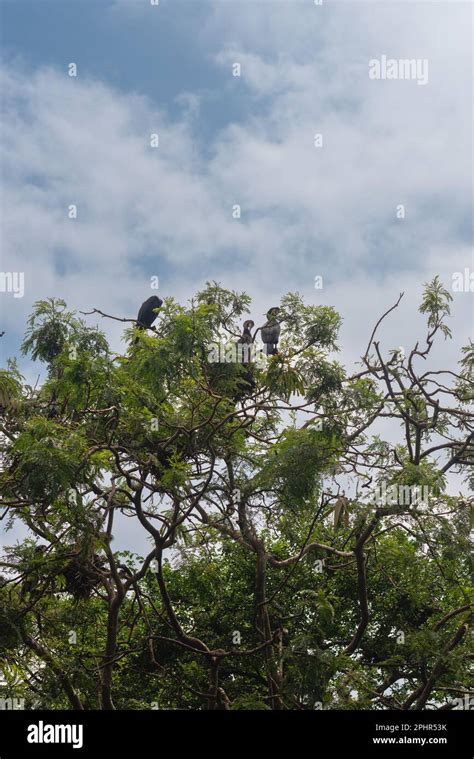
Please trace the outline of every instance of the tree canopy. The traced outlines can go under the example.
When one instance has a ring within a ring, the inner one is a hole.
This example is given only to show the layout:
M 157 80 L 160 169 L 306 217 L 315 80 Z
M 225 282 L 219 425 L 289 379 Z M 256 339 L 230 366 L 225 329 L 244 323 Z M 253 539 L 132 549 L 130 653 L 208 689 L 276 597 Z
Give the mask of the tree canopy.
M 429 370 L 438 342 L 449 338 L 449 294 L 437 278 L 426 285 L 420 310 L 426 317 L 428 332 L 409 349 L 388 351 L 379 344 L 376 325 L 353 373 L 336 360 L 341 316 L 332 307 L 307 305 L 297 293 L 285 294 L 280 303 L 281 335 L 278 354 L 265 357 L 259 352 L 247 363 L 232 358 L 243 320 L 251 310 L 250 297 L 210 282 L 186 307 L 166 297 L 152 331 L 126 326 L 127 349 L 122 355 L 112 353 L 103 332 L 90 326 L 59 299 L 37 302 L 28 323 L 22 351 L 45 365 L 46 377 L 39 387 L 29 387 L 12 359 L 0 373 L 1 521 L 7 529 L 20 521 L 28 530 L 26 539 L 6 546 L 0 566 L 0 696 L 24 699 L 26 708 L 120 709 L 453 709 L 469 691 L 470 648 L 468 626 L 472 616 L 472 568 L 469 545 L 474 478 L 473 343 L 464 346 L 457 367 Z M 146 555 L 114 546 L 114 527 L 131 519 L 143 532 Z M 397 442 L 384 439 L 376 425 L 389 419 L 401 430 Z M 464 478 L 464 493 L 449 496 L 446 483 L 452 472 Z M 400 300 L 381 318 L 395 318 Z

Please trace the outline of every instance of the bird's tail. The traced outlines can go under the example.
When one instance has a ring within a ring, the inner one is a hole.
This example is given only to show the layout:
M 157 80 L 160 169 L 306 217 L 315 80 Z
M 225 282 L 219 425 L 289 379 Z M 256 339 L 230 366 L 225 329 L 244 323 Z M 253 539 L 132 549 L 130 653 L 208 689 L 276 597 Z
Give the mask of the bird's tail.
M 277 344 L 266 344 L 265 347 L 265 352 L 267 356 L 275 355 L 278 353 L 278 349 Z
M 141 331 L 144 329 L 142 325 L 138 322 L 137 321 L 136 328 Z M 132 345 L 136 345 L 139 341 L 139 336 L 137 335 L 134 340 Z

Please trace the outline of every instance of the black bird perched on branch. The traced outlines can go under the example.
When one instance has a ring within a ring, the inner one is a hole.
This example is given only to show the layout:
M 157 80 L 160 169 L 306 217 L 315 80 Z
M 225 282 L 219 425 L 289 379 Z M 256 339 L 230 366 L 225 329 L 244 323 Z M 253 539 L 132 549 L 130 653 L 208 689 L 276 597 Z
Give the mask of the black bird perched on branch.
M 251 330 L 254 326 L 254 322 L 251 320 L 246 320 L 243 324 L 243 333 L 237 342 L 238 356 L 242 363 L 246 364 L 250 362 L 251 354 L 251 349 L 250 347 L 253 343 L 253 339 L 251 334 Z
M 141 329 L 150 328 L 157 317 L 155 310 L 162 306 L 163 302 L 158 296 L 154 295 L 148 298 L 141 306 L 137 318 L 137 327 Z M 137 342 L 138 338 L 134 341 Z
M 243 332 L 236 344 L 237 348 L 237 360 L 248 367 L 245 371 L 242 371 L 241 378 L 237 384 L 237 392 L 234 398 L 235 402 L 241 400 L 255 388 L 256 384 L 253 377 L 252 354 L 252 350 L 253 340 L 251 330 L 254 326 L 253 320 L 246 320 L 243 325 Z
M 280 333 L 280 324 L 278 321 L 278 316 L 280 312 L 280 308 L 276 307 L 271 307 L 267 313 L 267 322 L 261 327 L 261 335 L 262 341 L 265 345 L 264 352 L 268 355 L 274 355 L 278 353 L 278 344 Z

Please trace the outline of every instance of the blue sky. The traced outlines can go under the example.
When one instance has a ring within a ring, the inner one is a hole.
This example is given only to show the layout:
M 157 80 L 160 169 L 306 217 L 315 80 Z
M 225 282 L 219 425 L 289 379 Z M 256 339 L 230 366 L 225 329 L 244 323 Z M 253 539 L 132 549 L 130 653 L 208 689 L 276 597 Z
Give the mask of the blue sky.
M 148 0 L 2 0 L 2 103 L 5 121 L 2 209 L 3 270 L 25 272 L 25 297 L 2 293 L 3 352 L 17 354 L 26 316 L 35 300 L 52 295 L 65 297 L 71 307 L 86 310 L 96 307 L 130 317 L 149 292 L 149 277 L 159 275 L 163 293 L 186 299 L 209 278 L 253 294 L 257 315 L 289 289 L 298 289 L 308 300 L 339 306 L 345 321 L 342 336 L 348 362 L 354 359 L 379 313 L 406 289 L 405 309 L 386 336 L 397 344 L 410 338 L 423 282 L 439 272 L 449 287 L 453 272 L 472 266 L 471 167 L 472 150 L 470 4 L 461 2 L 329 2 L 317 7 L 312 0 L 163 0 L 154 8 Z M 414 81 L 370 81 L 368 60 L 382 55 L 429 60 L 429 82 L 421 87 Z M 472 293 L 458 295 L 452 311 L 463 343 L 472 323 Z M 119 347 L 120 327 L 103 323 L 115 347 Z M 148 141 L 151 132 L 160 133 L 160 148 L 153 153 Z M 78 205 L 78 220 L 66 219 L 70 202 Z M 78 78 L 67 77 L 67 64 L 77 63 Z M 314 276 L 324 277 L 324 290 L 314 291 Z M 324 147 L 314 148 L 314 133 L 323 133 Z M 395 217 L 398 203 L 407 207 L 404 221 Z M 232 206 L 241 204 L 242 219 L 232 219 Z M 241 64 L 241 77 L 231 76 L 234 62 Z M 444 353 L 451 361 L 459 344 Z
M 193 31 L 204 23 L 209 11 L 209 3 L 183 0 L 179 3 L 162 0 L 159 8 L 148 8 L 147 3 L 133 0 L 126 4 L 118 4 L 112 0 L 7 0 L 3 5 L 4 34 L 3 41 L 7 54 L 21 54 L 30 66 L 50 65 L 60 67 L 71 60 L 81 60 L 82 75 L 102 80 L 121 90 L 142 92 L 177 116 L 180 110 L 174 98 L 181 92 L 208 89 L 211 96 L 226 86 L 228 80 L 223 71 L 216 66 Z M 220 108 L 219 97 L 210 98 L 208 117 L 202 125 L 211 133 L 233 118 L 239 118 L 239 110 L 245 106 L 245 100 L 236 103 L 234 92 L 225 109 Z M 145 17 L 142 12 L 146 7 L 150 11 Z

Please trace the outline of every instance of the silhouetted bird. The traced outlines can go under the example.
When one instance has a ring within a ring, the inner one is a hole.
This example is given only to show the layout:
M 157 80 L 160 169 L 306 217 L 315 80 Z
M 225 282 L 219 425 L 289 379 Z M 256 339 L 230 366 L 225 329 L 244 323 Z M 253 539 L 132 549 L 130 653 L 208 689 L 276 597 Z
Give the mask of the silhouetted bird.
M 251 334 L 251 330 L 254 326 L 254 322 L 251 320 L 246 320 L 243 324 L 243 333 L 237 342 L 238 356 L 242 363 L 246 364 L 250 362 L 251 354 L 251 349 L 250 347 L 253 343 L 253 339 Z
M 278 344 L 280 333 L 280 324 L 278 321 L 278 317 L 280 310 L 277 306 L 269 309 L 266 315 L 267 317 L 267 322 L 261 327 L 261 335 L 262 341 L 265 345 L 264 352 L 268 355 L 273 355 L 278 353 Z
M 142 304 L 139 311 L 137 319 L 138 326 L 149 328 L 151 326 L 157 317 L 155 310 L 161 307 L 163 302 L 157 295 L 153 295 Z
M 238 362 L 249 366 L 246 370 L 242 371 L 240 380 L 237 383 L 237 392 L 234 397 L 234 401 L 239 401 L 252 392 L 256 385 L 253 375 L 252 356 L 252 348 L 253 340 L 251 330 L 254 326 L 253 320 L 246 320 L 243 325 L 243 330 L 242 334 L 236 343 L 238 351 Z
M 141 329 L 150 328 L 157 317 L 155 310 L 161 307 L 163 302 L 158 296 L 154 295 L 146 300 L 141 306 L 137 318 L 137 327 Z M 136 337 L 135 343 L 139 340 Z

